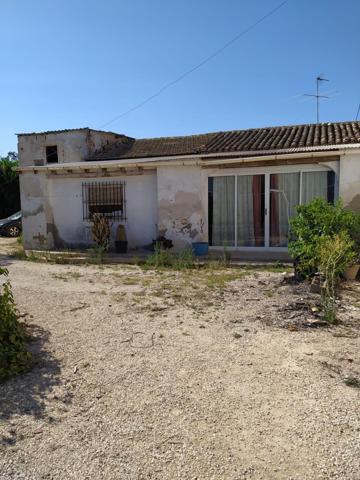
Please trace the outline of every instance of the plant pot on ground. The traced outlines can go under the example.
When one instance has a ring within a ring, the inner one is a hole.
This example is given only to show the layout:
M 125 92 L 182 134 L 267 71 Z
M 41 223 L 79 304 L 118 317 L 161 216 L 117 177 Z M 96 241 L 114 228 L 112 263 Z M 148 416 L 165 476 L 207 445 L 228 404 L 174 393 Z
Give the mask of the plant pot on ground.
M 173 247 L 173 243 L 171 239 L 168 239 L 164 236 L 160 236 L 156 238 L 158 239 L 153 240 L 152 245 L 154 251 L 155 251 L 157 247 L 158 249 L 163 250 L 171 249 Z
M 115 249 L 117 253 L 127 253 L 128 241 L 127 242 L 126 230 L 124 225 L 119 225 L 117 229 L 115 244 Z
M 345 279 L 349 281 L 354 281 L 356 278 L 358 274 L 360 268 L 360 264 L 355 264 L 348 266 L 345 270 L 343 276 L 344 274 Z

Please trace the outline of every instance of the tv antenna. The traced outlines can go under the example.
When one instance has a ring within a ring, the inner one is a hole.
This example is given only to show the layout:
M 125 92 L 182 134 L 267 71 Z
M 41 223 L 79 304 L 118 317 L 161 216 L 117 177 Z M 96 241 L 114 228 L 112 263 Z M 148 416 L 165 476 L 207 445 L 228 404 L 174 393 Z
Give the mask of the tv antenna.
M 320 98 L 329 98 L 328 96 L 322 95 L 319 94 L 319 88 L 320 82 L 329 82 L 329 80 L 325 78 L 324 78 L 320 75 L 316 77 L 316 94 L 304 94 L 305 96 L 312 97 L 316 98 L 317 112 L 317 123 L 319 123 L 319 102 Z

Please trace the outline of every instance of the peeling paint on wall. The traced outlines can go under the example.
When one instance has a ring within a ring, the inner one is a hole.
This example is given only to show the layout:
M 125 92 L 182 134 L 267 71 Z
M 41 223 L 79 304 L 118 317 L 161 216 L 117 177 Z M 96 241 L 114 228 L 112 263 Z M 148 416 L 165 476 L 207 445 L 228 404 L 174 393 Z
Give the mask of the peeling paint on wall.
M 185 248 L 194 241 L 206 241 L 205 227 L 206 223 L 205 214 L 206 211 L 202 195 L 201 183 L 201 170 L 196 167 L 172 167 L 158 169 L 158 204 L 159 226 L 159 234 L 165 236 L 173 241 L 175 250 L 181 250 Z

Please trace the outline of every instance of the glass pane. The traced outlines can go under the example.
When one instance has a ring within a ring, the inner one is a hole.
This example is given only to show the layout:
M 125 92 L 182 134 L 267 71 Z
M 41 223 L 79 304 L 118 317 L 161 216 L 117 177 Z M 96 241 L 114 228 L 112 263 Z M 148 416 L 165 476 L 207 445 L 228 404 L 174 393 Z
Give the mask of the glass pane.
M 209 180 L 209 240 L 211 245 L 216 246 L 235 246 L 235 177 L 233 176 L 223 177 L 214 177 Z
M 304 204 L 308 203 L 315 198 L 325 198 L 327 201 L 332 202 L 334 201 L 334 185 L 335 177 L 334 172 L 304 172 L 302 179 L 302 203 Z
M 270 175 L 270 246 L 275 247 L 286 247 L 288 242 L 289 232 L 289 219 L 296 214 L 296 207 L 299 203 L 300 177 L 300 173 L 288 173 L 284 174 L 274 174 Z
M 237 177 L 237 246 L 264 246 L 264 238 L 265 186 L 265 179 L 264 175 L 246 175 Z

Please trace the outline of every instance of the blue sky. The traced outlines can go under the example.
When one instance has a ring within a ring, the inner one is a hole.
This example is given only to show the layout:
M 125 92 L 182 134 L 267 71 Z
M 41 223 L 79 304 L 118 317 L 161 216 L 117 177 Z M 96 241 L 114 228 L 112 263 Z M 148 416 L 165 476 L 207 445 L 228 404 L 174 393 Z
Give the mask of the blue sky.
M 277 5 L 281 0 L 181 0 L 0 0 L 0 110 L 0 154 L 16 149 L 16 133 L 88 126 L 97 129 L 119 114 L 131 108 L 192 67 Z M 321 86 L 323 93 L 330 92 L 331 98 L 321 103 L 321 121 L 354 120 L 360 100 L 360 27 L 360 2 L 356 0 L 290 0 L 285 6 L 231 46 L 220 55 L 143 107 L 108 125 L 106 129 L 137 137 L 177 135 L 265 126 L 315 122 L 316 118 L 315 102 L 301 95 L 315 91 L 315 77 L 321 73 L 332 81 Z

